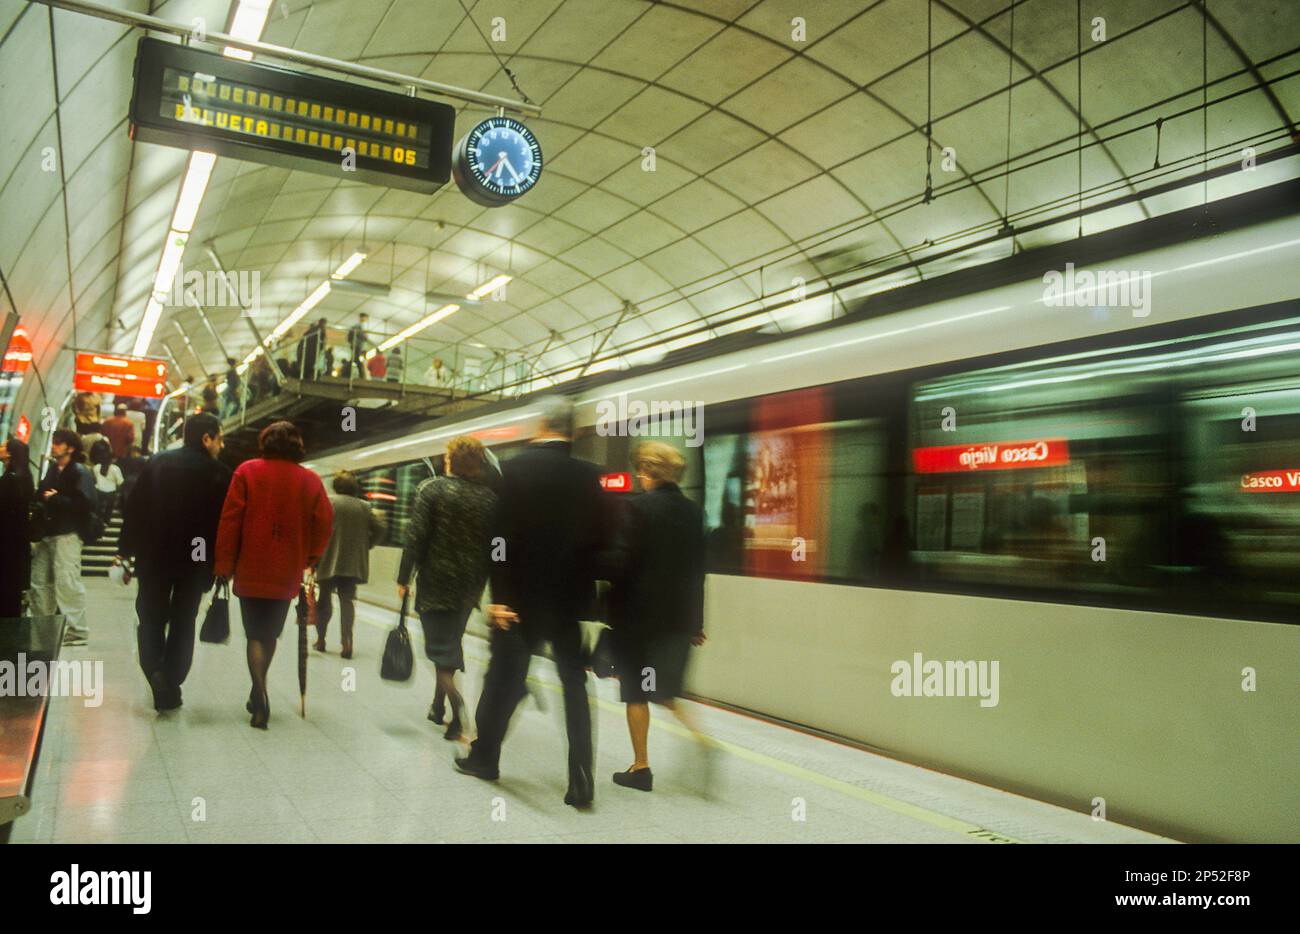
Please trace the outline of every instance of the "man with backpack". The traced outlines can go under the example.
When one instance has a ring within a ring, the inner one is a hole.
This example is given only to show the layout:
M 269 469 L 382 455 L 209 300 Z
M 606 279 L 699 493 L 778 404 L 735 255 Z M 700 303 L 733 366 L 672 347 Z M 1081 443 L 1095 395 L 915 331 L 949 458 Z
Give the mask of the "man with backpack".
M 54 433 L 51 448 L 51 464 L 37 491 L 37 498 L 43 508 L 42 538 L 33 547 L 31 577 L 31 602 L 34 615 L 46 616 L 61 612 L 66 620 L 64 645 L 85 645 L 89 636 L 85 621 L 86 595 L 81 578 L 81 555 L 83 540 L 94 542 L 103 532 L 95 513 L 95 483 L 91 471 L 83 465 L 82 440 L 74 431 L 60 430 Z

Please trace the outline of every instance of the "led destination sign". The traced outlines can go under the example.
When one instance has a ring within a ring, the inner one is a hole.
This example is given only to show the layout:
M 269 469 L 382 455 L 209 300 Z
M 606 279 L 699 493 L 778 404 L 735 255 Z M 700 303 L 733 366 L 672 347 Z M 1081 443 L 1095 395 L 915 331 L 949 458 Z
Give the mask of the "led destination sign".
M 429 194 L 450 180 L 455 111 L 450 105 L 231 58 L 147 37 L 139 40 L 130 115 L 133 139 L 187 149 L 199 149 L 246 160 L 333 175 L 343 172 L 345 149 L 355 153 L 355 172 L 348 171 L 343 177 Z

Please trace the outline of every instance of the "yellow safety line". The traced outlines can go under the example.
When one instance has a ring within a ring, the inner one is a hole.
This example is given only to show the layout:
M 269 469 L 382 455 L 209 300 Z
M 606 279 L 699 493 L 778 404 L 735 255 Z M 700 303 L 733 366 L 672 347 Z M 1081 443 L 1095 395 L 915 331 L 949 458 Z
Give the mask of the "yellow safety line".
M 823 787 L 948 831 L 971 837 L 987 843 L 1020 843 L 1023 842 L 966 821 L 956 818 L 849 783 L 727 741 L 701 735 L 702 740 L 739 758 Z M 694 738 L 691 732 L 678 724 L 652 718 L 651 725 L 685 738 Z M 554 693 L 562 693 L 562 686 L 528 675 L 527 680 L 541 686 Z M 606 700 L 595 694 L 589 694 L 601 708 L 616 713 L 622 706 Z M 369 623 L 387 629 L 387 624 Z

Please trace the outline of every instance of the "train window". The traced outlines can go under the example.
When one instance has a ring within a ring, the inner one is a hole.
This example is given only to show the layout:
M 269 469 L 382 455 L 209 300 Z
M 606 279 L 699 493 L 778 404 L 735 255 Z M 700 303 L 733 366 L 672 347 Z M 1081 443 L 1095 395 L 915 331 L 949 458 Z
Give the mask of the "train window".
M 1166 563 L 1167 525 L 1158 504 L 1168 501 L 1171 488 L 1167 407 L 1163 391 L 1127 374 L 1113 373 L 1093 362 L 1072 366 L 1013 367 L 959 374 L 916 385 L 910 408 L 912 475 L 907 499 L 912 572 L 920 582 L 1086 589 L 1115 595 L 1150 590 L 1155 568 Z
M 406 527 L 414 501 L 415 492 L 421 482 L 435 475 L 433 460 L 426 458 L 393 466 L 365 471 L 359 476 L 364 497 L 375 513 L 384 522 L 385 536 L 378 544 L 393 547 L 400 547 L 404 544 Z
M 870 581 L 880 578 L 888 521 L 884 492 L 886 437 L 882 418 L 852 418 L 851 393 L 844 387 L 817 387 L 758 399 L 708 412 L 703 450 L 704 482 L 703 496 L 710 572 L 806 579 L 842 579 Z

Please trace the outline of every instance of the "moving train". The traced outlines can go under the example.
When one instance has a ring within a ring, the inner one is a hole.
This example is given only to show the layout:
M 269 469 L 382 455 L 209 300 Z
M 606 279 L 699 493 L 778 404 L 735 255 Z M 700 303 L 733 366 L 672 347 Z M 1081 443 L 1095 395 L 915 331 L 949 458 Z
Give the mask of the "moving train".
M 687 688 L 695 696 L 980 782 L 1183 840 L 1296 841 L 1300 835 L 1300 409 L 1300 221 L 1253 195 L 1218 203 L 1222 213 L 1182 212 L 863 299 L 841 318 L 788 335 L 750 333 L 668 356 L 656 365 L 562 385 L 579 406 L 575 454 L 604 466 L 610 497 L 631 488 L 631 451 L 647 435 L 677 444 L 689 461 L 683 488 L 705 509 L 710 563 L 706 591 L 707 645 L 695 652 Z M 326 477 L 343 466 L 356 471 L 390 529 L 373 577 L 386 590 L 412 494 L 450 438 L 471 432 L 506 459 L 527 442 L 536 411 L 526 396 L 439 421 L 427 429 L 323 453 L 308 464 Z M 996 692 L 953 689 L 952 677 L 988 662 L 997 676 Z

